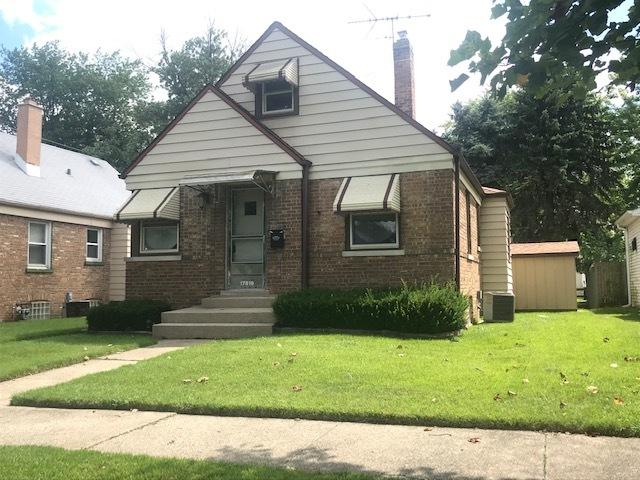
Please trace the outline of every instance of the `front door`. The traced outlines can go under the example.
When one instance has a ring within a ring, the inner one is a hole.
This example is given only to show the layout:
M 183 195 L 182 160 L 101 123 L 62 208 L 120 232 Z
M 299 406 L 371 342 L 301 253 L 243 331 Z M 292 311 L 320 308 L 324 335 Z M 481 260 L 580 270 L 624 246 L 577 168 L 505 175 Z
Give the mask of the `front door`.
M 229 245 L 227 287 L 231 289 L 252 288 L 264 288 L 264 192 L 256 188 L 244 188 L 231 190 L 229 237 Z

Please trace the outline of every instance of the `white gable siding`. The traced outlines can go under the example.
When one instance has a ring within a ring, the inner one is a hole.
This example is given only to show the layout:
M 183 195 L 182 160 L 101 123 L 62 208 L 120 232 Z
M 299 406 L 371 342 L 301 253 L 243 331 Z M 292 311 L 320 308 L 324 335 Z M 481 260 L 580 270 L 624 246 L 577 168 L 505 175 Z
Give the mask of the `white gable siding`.
M 481 254 L 481 289 L 486 292 L 513 292 L 512 264 L 509 254 L 509 242 L 508 219 L 509 211 L 506 199 L 502 197 L 486 197 L 480 209 L 480 219 L 479 226 Z
M 296 161 L 212 92 L 207 92 L 160 141 L 156 144 L 127 176 L 126 181 L 128 190 L 177 186 L 180 180 L 186 175 L 223 173 L 233 170 L 265 169 L 279 172 L 278 179 L 301 178 L 301 167 Z
M 271 118 L 262 118 L 262 122 L 313 163 L 310 173 L 311 179 L 417 171 L 432 169 L 453 168 L 453 159 L 450 153 L 322 60 L 282 32 L 276 29 L 258 46 L 221 86 L 222 90 L 249 111 L 254 113 L 254 94 L 242 85 L 245 75 L 259 63 L 295 57 L 299 59 L 299 115 Z
M 627 238 L 629 279 L 630 301 L 631 305 L 636 306 L 640 305 L 640 250 L 632 251 L 631 246 L 632 241 L 635 237 L 637 242 L 640 245 L 640 219 L 635 219 L 627 228 Z

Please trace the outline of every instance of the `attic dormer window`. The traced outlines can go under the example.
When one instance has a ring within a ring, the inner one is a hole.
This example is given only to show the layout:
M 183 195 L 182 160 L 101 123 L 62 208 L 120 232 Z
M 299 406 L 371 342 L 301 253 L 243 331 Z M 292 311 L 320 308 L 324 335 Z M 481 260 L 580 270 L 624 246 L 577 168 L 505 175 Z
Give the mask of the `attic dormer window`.
M 294 108 L 294 87 L 285 81 L 281 80 L 272 81 L 261 83 L 262 91 L 262 114 L 264 115 L 268 114 L 292 112 Z
M 244 85 L 255 94 L 255 113 L 258 118 L 273 116 L 294 115 L 298 113 L 298 58 L 290 58 L 289 59 L 258 64 L 245 76 Z

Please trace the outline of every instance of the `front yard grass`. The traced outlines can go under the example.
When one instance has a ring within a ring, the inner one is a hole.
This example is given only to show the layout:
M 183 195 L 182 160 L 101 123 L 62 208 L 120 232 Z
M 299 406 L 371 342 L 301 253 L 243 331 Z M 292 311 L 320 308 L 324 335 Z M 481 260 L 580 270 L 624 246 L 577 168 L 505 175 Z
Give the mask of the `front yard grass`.
M 514 429 L 565 431 L 640 437 L 640 317 L 636 310 L 620 310 L 517 314 L 513 324 L 486 324 L 473 327 L 455 340 L 402 339 L 376 336 L 295 334 L 242 340 L 211 342 L 112 371 L 88 376 L 65 384 L 20 394 L 11 399 L 14 405 L 175 411 L 184 413 L 257 416 Z
M 218 462 L 155 458 L 138 455 L 100 453 L 91 451 L 69 451 L 57 448 L 25 446 L 21 447 L 9 446 L 0 446 L 0 478 L 16 480 L 200 480 L 350 480 L 373 480 L 374 477 L 352 473 L 311 473 L 285 469 L 260 466 L 245 466 Z
M 0 381 L 6 380 L 55 368 L 81 362 L 87 359 L 149 345 L 156 342 L 148 335 L 92 334 L 86 333 L 86 322 L 83 318 L 74 318 L 24 321 L 0 324 Z
M 58 335 L 81 332 L 87 329 L 85 317 L 75 317 L 73 318 L 58 318 L 46 320 L 29 320 L 13 322 L 0 322 L 0 343 Z

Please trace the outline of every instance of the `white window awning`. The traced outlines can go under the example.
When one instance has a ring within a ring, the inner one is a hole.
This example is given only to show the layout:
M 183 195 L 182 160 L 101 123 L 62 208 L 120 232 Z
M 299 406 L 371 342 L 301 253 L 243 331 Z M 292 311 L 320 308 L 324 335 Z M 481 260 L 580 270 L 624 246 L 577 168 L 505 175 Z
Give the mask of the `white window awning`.
M 273 193 L 273 183 L 278 172 L 262 170 L 248 170 L 250 171 L 229 172 L 206 175 L 192 175 L 186 176 L 180 181 L 180 185 L 190 186 L 193 187 L 220 184 L 233 184 L 252 183 L 268 193 Z
M 291 58 L 286 60 L 267 62 L 259 64 L 255 67 L 245 76 L 244 83 L 250 89 L 254 84 L 259 83 L 276 80 L 283 80 L 294 86 L 298 86 L 298 58 Z
M 163 219 L 179 220 L 180 211 L 180 196 L 178 187 L 172 187 L 170 188 L 163 188 L 140 190 L 135 190 L 130 198 L 118 212 L 115 217 L 117 221 L 152 219 L 156 218 Z
M 382 175 L 355 177 L 348 177 L 344 179 L 335 198 L 333 208 L 335 212 L 370 211 L 388 210 L 400 212 L 400 196 L 399 175 L 395 174 L 389 175 Z

